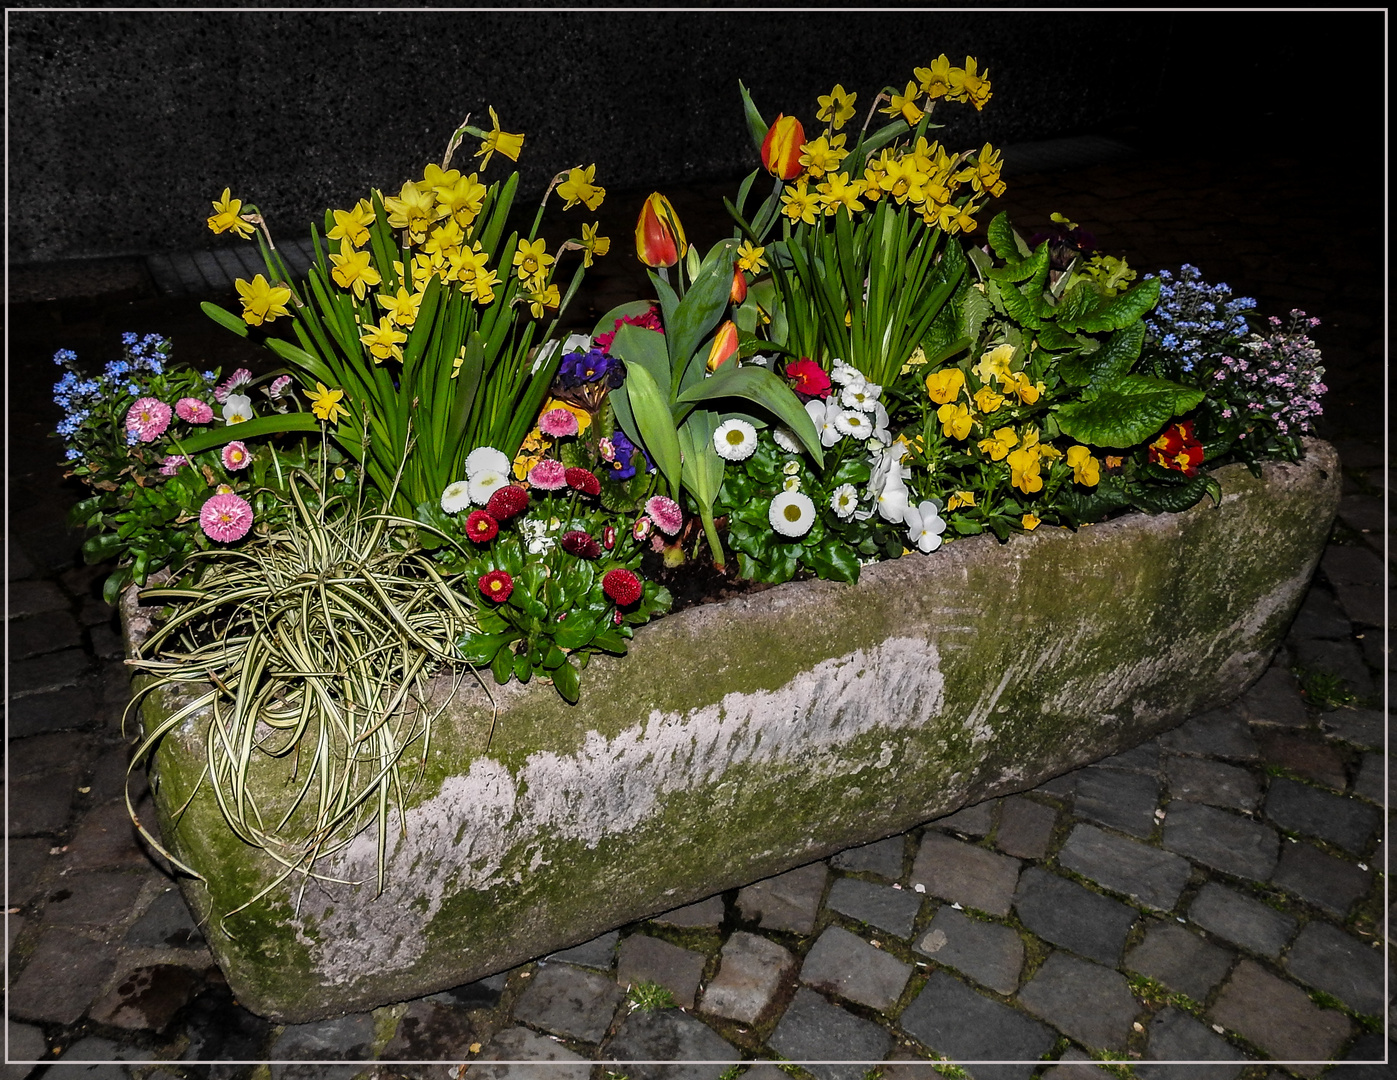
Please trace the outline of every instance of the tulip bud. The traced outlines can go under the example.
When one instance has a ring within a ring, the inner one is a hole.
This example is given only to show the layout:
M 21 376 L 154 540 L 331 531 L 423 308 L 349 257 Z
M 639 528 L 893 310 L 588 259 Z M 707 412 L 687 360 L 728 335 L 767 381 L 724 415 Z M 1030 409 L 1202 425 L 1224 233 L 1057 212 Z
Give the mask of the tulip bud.
M 668 267 L 674 265 L 685 253 L 687 246 L 683 229 L 671 204 L 662 194 L 655 192 L 648 197 L 643 206 L 637 222 L 635 235 L 637 254 L 641 262 L 650 267 Z
M 743 271 L 740 267 L 735 267 L 734 274 L 729 296 L 729 303 L 738 305 L 742 304 L 746 299 L 748 288 Z
M 763 165 L 768 172 L 782 180 L 790 180 L 799 175 L 802 169 L 799 159 L 801 155 L 801 147 L 805 140 L 803 127 L 797 118 L 779 114 L 769 128 L 762 145 L 761 154 Z
M 711 345 L 707 361 L 707 371 L 713 372 L 726 361 L 738 355 L 739 348 L 738 331 L 735 324 L 730 320 L 724 323 L 718 330 Z

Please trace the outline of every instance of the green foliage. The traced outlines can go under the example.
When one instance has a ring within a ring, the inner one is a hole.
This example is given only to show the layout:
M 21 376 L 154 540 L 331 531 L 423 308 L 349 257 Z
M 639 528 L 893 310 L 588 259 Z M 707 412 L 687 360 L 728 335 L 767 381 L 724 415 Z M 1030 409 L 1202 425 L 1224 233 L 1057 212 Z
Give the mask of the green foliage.
M 1338 675 L 1297 666 L 1291 670 L 1299 679 L 1301 692 L 1311 704 L 1323 711 L 1334 711 L 1344 708 L 1353 708 L 1360 704 L 1361 699 L 1349 689 L 1344 679 Z
M 643 981 L 627 987 L 626 999 L 630 1010 L 648 1012 L 677 1007 L 677 1003 L 671 991 L 660 984 L 652 981 Z

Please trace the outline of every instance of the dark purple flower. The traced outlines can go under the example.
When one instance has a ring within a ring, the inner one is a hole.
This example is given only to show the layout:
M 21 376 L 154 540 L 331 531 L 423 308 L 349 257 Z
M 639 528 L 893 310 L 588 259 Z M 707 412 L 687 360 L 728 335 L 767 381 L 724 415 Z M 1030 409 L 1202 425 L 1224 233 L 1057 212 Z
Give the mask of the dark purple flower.
M 585 383 L 596 382 L 608 376 L 616 365 L 616 361 L 599 349 L 594 347 L 590 351 L 569 353 L 562 359 L 557 376 L 557 383 L 563 388 L 570 389 Z
M 619 428 L 611 437 L 611 445 L 614 452 L 614 460 L 609 462 L 612 478 L 618 480 L 628 480 L 635 476 L 636 470 L 632 460 L 637 451 L 636 447 Z

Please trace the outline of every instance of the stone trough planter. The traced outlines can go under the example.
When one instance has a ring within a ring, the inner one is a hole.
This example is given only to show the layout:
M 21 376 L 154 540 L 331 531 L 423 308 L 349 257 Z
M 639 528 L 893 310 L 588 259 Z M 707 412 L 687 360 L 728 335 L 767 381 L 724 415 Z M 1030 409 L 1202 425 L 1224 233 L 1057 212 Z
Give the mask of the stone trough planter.
M 488 757 L 481 754 L 492 711 L 485 692 L 467 683 L 438 724 L 424 776 L 410 796 L 405 835 L 390 836 L 386 892 L 374 897 L 375 840 L 367 833 L 323 871 L 363 885 L 308 884 L 293 879 L 219 929 L 219 918 L 273 880 L 274 867 L 230 835 L 206 786 L 175 822 L 203 767 L 202 726 L 192 722 L 164 742 L 155 762 L 158 822 L 171 851 L 208 878 L 182 885 L 233 990 L 244 1006 L 282 1021 L 299 1022 L 420 996 L 494 973 L 630 922 L 906 829 L 984 798 L 1020 790 L 1125 748 L 1236 696 L 1263 672 L 1304 594 L 1336 511 L 1341 481 L 1333 447 L 1314 441 L 1301 465 L 1268 464 L 1259 480 L 1239 465 L 1218 471 L 1224 498 L 1179 515 L 1132 515 L 1074 532 L 1045 528 L 1002 545 L 987 535 L 866 569 L 859 583 L 800 582 L 663 619 L 638 633 L 630 656 L 589 665 L 580 706 L 568 707 L 548 685 L 491 687 L 500 711 Z M 127 635 L 142 636 L 143 613 L 128 596 Z M 153 696 L 147 710 L 170 707 Z

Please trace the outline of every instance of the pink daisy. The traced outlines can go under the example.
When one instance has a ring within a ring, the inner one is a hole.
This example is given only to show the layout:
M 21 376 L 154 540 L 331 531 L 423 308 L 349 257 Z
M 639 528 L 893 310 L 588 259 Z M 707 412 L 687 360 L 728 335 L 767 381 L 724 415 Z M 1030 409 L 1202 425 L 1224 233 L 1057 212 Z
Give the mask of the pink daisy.
M 223 448 L 221 455 L 223 464 L 228 470 L 233 471 L 244 469 L 250 464 L 251 455 L 244 443 L 240 441 L 232 441 Z
M 178 400 L 175 406 L 175 413 L 180 419 L 190 423 L 202 424 L 210 422 L 213 417 L 213 410 L 207 403 L 195 398 L 186 397 Z
M 252 381 L 251 372 L 247 369 L 239 368 L 233 372 L 226 381 L 214 389 L 214 397 L 220 404 L 224 403 L 231 392 L 238 388 L 248 384 Z
M 544 413 L 539 420 L 539 428 L 542 433 L 554 438 L 576 436 L 579 431 L 579 423 L 577 417 L 570 410 L 563 408 L 554 408 Z
M 248 533 L 253 521 L 253 510 L 248 502 L 235 494 L 219 494 L 212 497 L 203 504 L 199 516 L 201 528 L 209 538 L 218 542 L 227 543 L 239 540 Z
M 659 529 L 667 535 L 674 536 L 679 532 L 683 522 L 682 511 L 676 502 L 666 497 L 657 495 L 650 498 L 645 505 L 646 511 Z
M 135 401 L 129 409 L 125 419 L 125 426 L 128 431 L 136 433 L 139 441 L 146 443 L 152 442 L 165 432 L 168 427 L 173 414 L 171 408 L 156 398 L 144 397 Z
M 189 463 L 189 459 L 182 455 L 166 456 L 159 469 L 160 474 L 167 477 L 175 475 L 180 467 Z
M 566 486 L 566 468 L 561 462 L 550 459 L 542 459 L 528 471 L 528 481 L 532 486 L 541 490 L 559 490 Z

